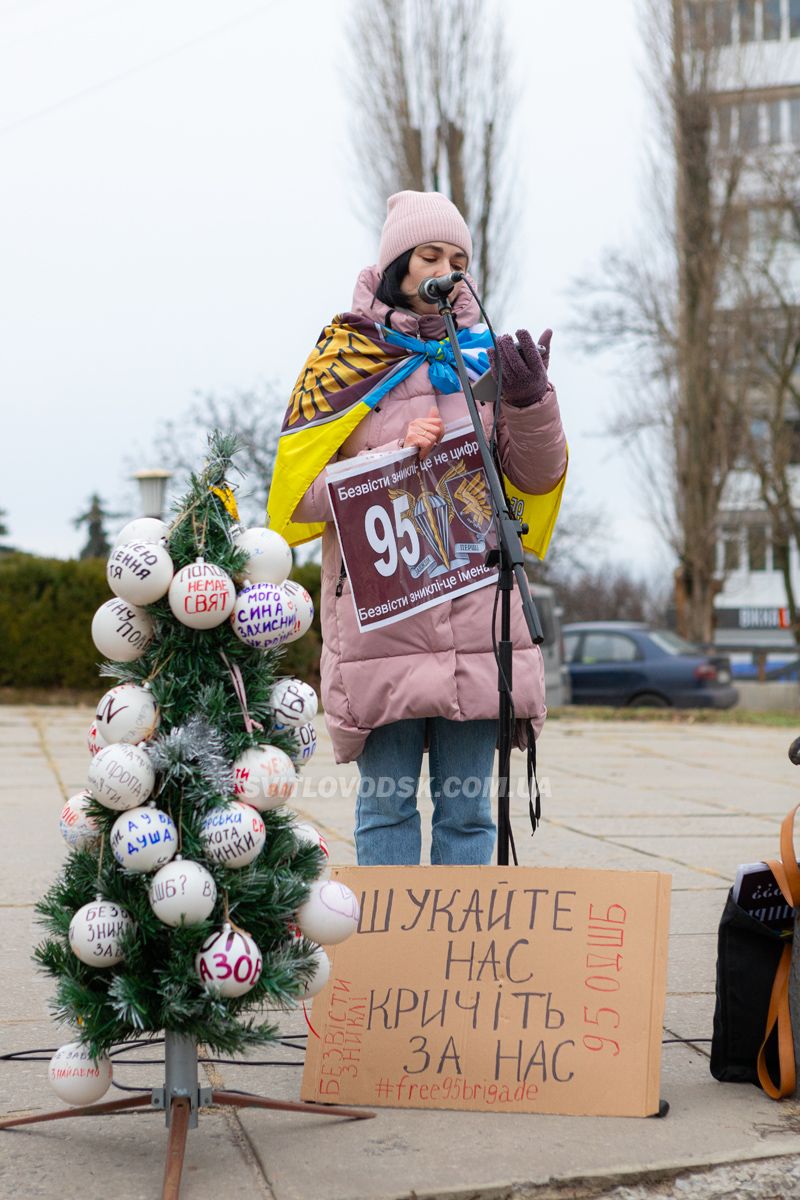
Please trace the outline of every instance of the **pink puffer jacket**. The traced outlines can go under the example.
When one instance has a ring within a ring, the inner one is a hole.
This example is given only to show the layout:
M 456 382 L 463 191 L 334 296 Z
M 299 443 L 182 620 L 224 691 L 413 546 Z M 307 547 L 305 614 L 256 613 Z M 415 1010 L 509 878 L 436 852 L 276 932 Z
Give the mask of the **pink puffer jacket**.
M 337 763 L 357 759 L 372 728 L 402 719 L 433 716 L 465 721 L 498 716 L 497 669 L 491 641 L 492 588 L 479 589 L 381 629 L 361 634 L 358 628 L 348 579 L 336 596 L 342 561 L 328 501 L 323 472 L 314 482 L 294 512 L 295 521 L 327 521 L 322 550 L 322 700 Z M 551 491 L 566 468 L 566 445 L 555 392 L 551 389 L 539 403 L 521 409 L 503 403 L 497 438 L 504 470 L 511 482 L 532 495 Z M 468 415 L 463 393 L 440 394 L 429 383 L 427 364 L 396 386 L 342 445 L 338 458 L 398 447 L 412 419 L 424 417 L 435 404 L 447 426 Z M 527 719 L 532 721 L 537 736 L 546 716 L 542 655 L 530 640 L 516 592 L 511 613 L 514 648 L 513 696 L 517 718 L 517 744 L 523 747 Z M 357 280 L 352 311 L 386 323 L 388 309 L 374 298 L 379 279 L 375 268 L 366 268 Z M 439 316 L 419 317 L 407 311 L 393 310 L 390 325 L 403 333 L 430 338 L 444 335 Z M 461 328 L 475 325 L 480 318 L 473 297 L 462 287 L 453 307 Z M 480 409 L 487 434 L 492 421 L 491 405 Z

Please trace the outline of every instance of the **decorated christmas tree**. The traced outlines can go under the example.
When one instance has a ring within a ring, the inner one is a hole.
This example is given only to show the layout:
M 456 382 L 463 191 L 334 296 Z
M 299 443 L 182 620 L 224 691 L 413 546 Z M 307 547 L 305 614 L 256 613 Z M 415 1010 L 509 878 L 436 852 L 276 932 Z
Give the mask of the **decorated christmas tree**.
M 124 527 L 108 559 L 108 580 L 114 596 L 98 609 L 91 627 L 95 644 L 108 660 L 100 672 L 117 682 L 101 699 L 89 736 L 91 757 L 86 790 L 66 801 L 61 828 L 71 849 L 60 876 L 37 906 L 49 936 L 36 950 L 37 963 L 57 981 L 53 1012 L 74 1034 L 51 1062 L 50 1079 L 60 1096 L 74 1104 L 98 1099 L 110 1084 L 111 1070 L 106 1054 L 113 1044 L 164 1030 L 229 1055 L 276 1038 L 275 1010 L 291 1006 L 324 986 L 330 965 L 320 943 L 337 943 L 354 931 L 359 914 L 353 893 L 324 879 L 326 852 L 320 835 L 287 808 L 298 786 L 298 769 L 315 749 L 316 695 L 302 680 L 280 678 L 280 646 L 304 634 L 312 622 L 313 606 L 306 590 L 287 579 L 293 561 L 286 541 L 265 528 L 241 529 L 230 479 L 235 440 L 214 433 L 204 469 L 192 478 L 170 524 L 144 517 Z

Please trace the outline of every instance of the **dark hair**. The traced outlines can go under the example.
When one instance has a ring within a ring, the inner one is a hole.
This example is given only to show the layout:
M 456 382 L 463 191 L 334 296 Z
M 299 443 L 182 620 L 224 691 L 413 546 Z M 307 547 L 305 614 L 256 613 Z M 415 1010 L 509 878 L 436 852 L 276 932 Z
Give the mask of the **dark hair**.
M 408 308 L 411 297 L 402 291 L 402 284 L 408 273 L 410 261 L 414 247 L 400 255 L 385 268 L 378 288 L 376 292 L 376 298 L 391 309 L 398 308 Z

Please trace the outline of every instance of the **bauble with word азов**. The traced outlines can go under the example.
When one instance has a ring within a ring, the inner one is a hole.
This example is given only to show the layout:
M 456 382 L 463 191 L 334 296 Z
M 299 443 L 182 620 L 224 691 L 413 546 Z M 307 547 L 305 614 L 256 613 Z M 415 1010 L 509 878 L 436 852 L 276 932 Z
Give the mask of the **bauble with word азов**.
M 223 997 L 230 998 L 244 995 L 257 983 L 262 971 L 262 956 L 254 940 L 243 931 L 235 931 L 227 923 L 222 929 L 210 935 L 203 944 L 195 959 L 195 969 L 199 978 L 208 990 Z

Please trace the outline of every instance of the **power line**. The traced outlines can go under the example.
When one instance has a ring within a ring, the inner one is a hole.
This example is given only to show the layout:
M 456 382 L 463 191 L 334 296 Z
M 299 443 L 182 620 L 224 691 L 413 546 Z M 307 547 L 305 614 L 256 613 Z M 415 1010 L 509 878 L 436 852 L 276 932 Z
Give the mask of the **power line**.
M 112 77 L 88 86 L 38 110 L 20 117 L 0 128 L 0 138 L 23 126 L 30 124 L 80 100 L 87 96 L 106 89 L 202 43 L 210 40 L 261 15 L 279 0 L 268 0 L 247 12 L 145 61 L 135 65 Z
M 45 25 L 33 30 L 23 31 L 13 31 L 9 34 L 3 33 L 3 40 L 14 39 L 24 40 L 40 36 L 51 37 L 64 31 L 72 31 L 99 17 L 106 17 L 112 12 L 124 6 L 129 4 L 129 0 L 106 0 L 106 2 L 95 8 L 54 24 Z M 14 10 L 0 9 L 0 19 L 8 13 L 13 14 Z M 28 0 L 29 4 L 46 3 L 48 0 Z

